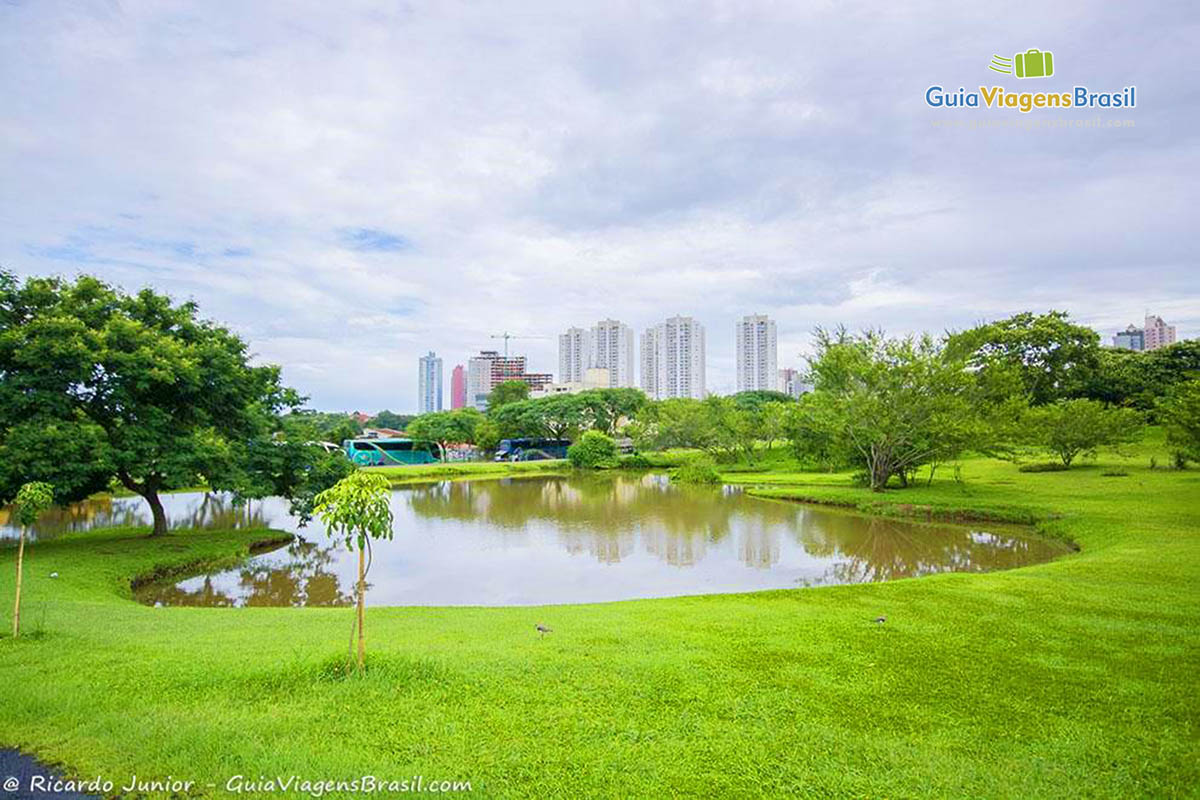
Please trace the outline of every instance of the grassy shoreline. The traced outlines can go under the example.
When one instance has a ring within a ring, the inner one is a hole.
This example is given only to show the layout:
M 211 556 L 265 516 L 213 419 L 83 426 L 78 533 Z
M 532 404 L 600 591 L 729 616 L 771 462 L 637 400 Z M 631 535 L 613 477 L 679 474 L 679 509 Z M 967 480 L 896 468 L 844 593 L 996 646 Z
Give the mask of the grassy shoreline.
M 365 774 L 469 780 L 481 796 L 528 797 L 718 795 L 1057 797 L 1196 796 L 1200 736 L 1200 473 L 1148 469 L 1146 448 L 1067 472 L 1019 473 L 1013 464 L 978 459 L 964 464 L 965 484 L 946 479 L 880 497 L 850 485 L 846 475 L 736 473 L 725 476 L 766 497 L 836 503 L 881 513 L 1024 513 L 1045 532 L 1074 540 L 1082 549 L 1071 557 L 1007 572 L 937 575 L 888 583 L 540 608 L 371 608 L 367 613 L 372 669 L 365 679 L 338 679 L 330 669 L 345 652 L 350 621 L 347 609 L 237 609 L 147 608 L 129 599 L 132 577 L 201 560 L 239 558 L 264 532 L 180 533 L 149 541 L 137 531 L 115 530 L 35 544 L 29 549 L 25 617 L 41 634 L 0 645 L 0 745 L 17 746 L 78 776 L 176 775 L 216 784 L 206 796 L 226 796 L 222 782 L 232 774 L 346 777 Z M 0 560 L 0 602 L 11 603 L 12 555 Z M 532 629 L 539 621 L 556 630 L 542 639 Z M 1100 474 L 1115 466 L 1129 474 L 1117 479 Z
M 569 472 L 571 468 L 565 458 L 539 461 L 521 462 L 479 462 L 439 463 L 419 465 L 371 467 L 370 471 L 387 477 L 393 486 L 437 480 L 472 480 L 517 477 L 561 475 Z

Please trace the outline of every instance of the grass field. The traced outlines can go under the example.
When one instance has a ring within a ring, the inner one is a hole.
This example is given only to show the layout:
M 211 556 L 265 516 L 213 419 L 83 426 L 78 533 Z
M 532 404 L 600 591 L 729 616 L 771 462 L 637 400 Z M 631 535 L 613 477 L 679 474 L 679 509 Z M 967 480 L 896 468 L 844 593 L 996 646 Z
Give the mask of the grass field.
M 477 796 L 524 797 L 814 796 L 819 797 L 1190 797 L 1200 784 L 1200 471 L 1150 470 L 1151 444 L 1125 459 L 1110 456 L 1064 473 L 1021 473 L 1011 464 L 976 459 L 963 464 L 964 484 L 948 475 L 922 487 L 878 495 L 850 486 L 846 476 L 772 472 L 729 476 L 773 497 L 866 506 L 874 512 L 1037 519 L 1046 533 L 1075 541 L 1081 551 L 1053 562 L 1004 573 L 941 575 L 893 583 L 536 609 L 369 608 L 370 671 L 365 678 L 339 677 L 352 621 L 349 609 L 149 609 L 130 600 L 129 579 L 198 562 L 223 563 L 269 533 L 177 534 L 155 541 L 117 530 L 33 545 L 27 559 L 26 638 L 0 641 L 0 745 L 17 746 L 80 776 L 174 776 L 196 780 L 198 792 L 219 797 L 231 775 L 344 779 L 366 774 L 470 781 Z M 12 550 L 0 561 L 0 600 L 11 603 Z M 533 629 L 539 621 L 556 631 L 542 639 Z
M 542 476 L 563 473 L 571 468 L 565 459 L 551 459 L 540 461 L 514 462 L 483 462 L 439 463 L 399 466 L 371 467 L 370 472 L 386 475 L 394 485 L 433 480 L 481 479 L 538 475 Z

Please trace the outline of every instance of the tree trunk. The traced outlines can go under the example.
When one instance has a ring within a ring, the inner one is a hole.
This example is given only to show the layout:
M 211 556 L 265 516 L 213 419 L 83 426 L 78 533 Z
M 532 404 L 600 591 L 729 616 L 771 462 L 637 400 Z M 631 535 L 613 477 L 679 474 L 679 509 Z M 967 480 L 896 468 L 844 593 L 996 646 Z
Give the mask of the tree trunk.
M 161 478 L 153 475 L 149 476 L 140 483 L 134 480 L 123 468 L 117 472 L 118 478 L 127 489 L 143 497 L 150 506 L 153 517 L 153 527 L 150 537 L 165 535 L 168 531 L 167 517 L 158 494 L 158 489 L 161 485 Z
M 363 671 L 365 656 L 364 623 L 365 591 L 365 553 L 364 548 L 360 546 L 359 550 L 358 569 L 357 614 L 358 641 L 357 656 L 358 671 Z
M 20 630 L 20 606 L 22 585 L 23 569 L 23 556 L 24 552 L 27 526 L 22 525 L 20 535 L 16 571 L 15 597 L 13 617 L 13 639 L 18 638 Z
M 157 491 L 150 489 L 146 489 L 143 495 L 144 498 L 150 506 L 153 517 L 153 528 L 150 536 L 158 536 L 165 535 L 168 531 L 168 522 L 163 505 Z

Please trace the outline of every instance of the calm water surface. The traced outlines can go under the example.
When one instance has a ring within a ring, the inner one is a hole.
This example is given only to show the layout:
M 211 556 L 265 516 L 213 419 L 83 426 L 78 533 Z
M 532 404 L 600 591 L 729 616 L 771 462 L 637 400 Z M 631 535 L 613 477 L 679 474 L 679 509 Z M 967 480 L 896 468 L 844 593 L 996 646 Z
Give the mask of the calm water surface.
M 1066 546 L 1011 528 L 931 525 L 875 518 L 748 497 L 735 488 L 673 487 L 662 476 L 589 476 L 436 483 L 393 491 L 394 540 L 375 544 L 367 598 L 372 605 L 511 605 L 601 601 L 889 580 L 949 571 L 989 571 L 1045 561 L 1066 552 Z M 163 496 L 173 526 L 219 529 L 272 527 L 297 533 L 304 537 L 285 547 L 254 556 L 238 568 L 139 589 L 140 601 L 168 605 L 337 605 L 350 603 L 358 556 L 330 542 L 318 521 L 299 529 L 282 499 L 257 500 L 238 508 L 219 495 L 187 493 Z M 44 539 L 66 531 L 110 525 L 149 524 L 149 512 L 140 497 L 93 501 L 50 514 L 38 523 L 37 535 Z M 0 528 L 1 537 L 15 532 Z

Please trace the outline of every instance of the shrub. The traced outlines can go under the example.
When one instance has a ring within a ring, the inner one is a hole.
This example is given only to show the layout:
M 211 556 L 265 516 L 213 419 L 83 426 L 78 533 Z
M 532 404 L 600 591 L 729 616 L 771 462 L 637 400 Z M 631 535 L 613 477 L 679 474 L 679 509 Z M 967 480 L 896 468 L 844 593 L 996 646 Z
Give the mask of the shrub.
M 650 458 L 642 454 L 632 454 L 619 456 L 619 466 L 622 468 L 635 469 L 652 469 L 654 465 Z
M 1066 465 L 1059 462 L 1046 462 L 1044 463 L 1035 463 L 1025 464 L 1018 467 L 1018 472 L 1029 473 L 1034 473 L 1064 471 L 1070 468 Z
M 572 465 L 578 468 L 607 469 L 619 466 L 620 462 L 616 444 L 614 439 L 598 431 L 593 430 L 584 433 L 580 440 L 568 448 L 567 456 Z
M 721 482 L 720 474 L 711 460 L 704 458 L 697 458 L 688 461 L 671 473 L 671 482 L 685 484 L 717 484 Z

